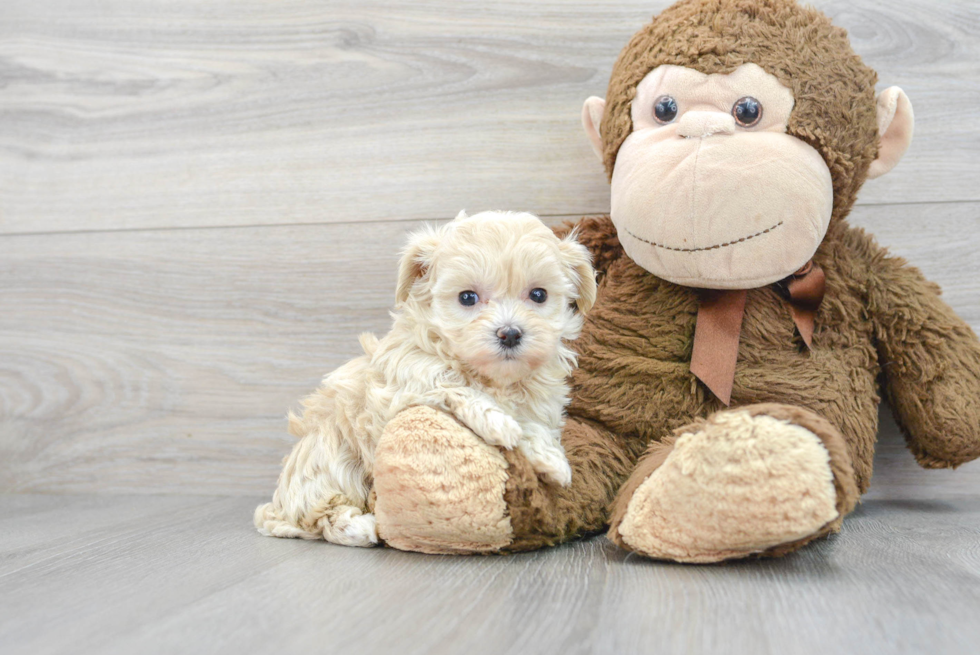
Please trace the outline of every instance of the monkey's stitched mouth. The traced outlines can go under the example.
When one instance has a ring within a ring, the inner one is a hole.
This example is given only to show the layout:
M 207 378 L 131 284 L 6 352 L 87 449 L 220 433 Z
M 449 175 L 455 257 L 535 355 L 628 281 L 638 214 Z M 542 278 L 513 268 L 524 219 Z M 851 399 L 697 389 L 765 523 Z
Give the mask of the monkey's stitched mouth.
M 635 234 L 627 228 L 628 234 L 639 241 L 646 243 L 652 246 L 670 251 L 683 252 L 696 252 L 707 251 L 726 247 L 736 245 L 768 233 L 783 225 L 784 221 L 779 222 L 760 232 L 731 241 L 706 247 L 694 248 L 679 248 L 657 243 L 643 238 Z

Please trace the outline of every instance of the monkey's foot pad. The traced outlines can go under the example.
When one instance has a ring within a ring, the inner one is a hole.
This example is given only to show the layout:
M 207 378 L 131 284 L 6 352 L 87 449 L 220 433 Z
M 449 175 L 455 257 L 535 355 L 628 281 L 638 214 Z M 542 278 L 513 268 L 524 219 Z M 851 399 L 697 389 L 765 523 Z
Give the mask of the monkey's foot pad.
M 650 557 L 685 562 L 714 562 L 763 552 L 780 545 L 808 539 L 839 517 L 830 455 L 818 435 L 789 421 L 740 409 L 721 412 L 681 433 L 664 462 L 634 491 L 618 529 L 625 546 Z
M 379 537 L 392 547 L 403 550 L 431 553 L 468 553 L 496 551 L 512 543 L 513 533 L 504 498 L 505 484 L 508 478 L 506 461 L 498 449 L 490 446 L 450 415 L 429 407 L 413 407 L 399 413 L 388 425 L 377 447 L 374 473 L 375 511 Z

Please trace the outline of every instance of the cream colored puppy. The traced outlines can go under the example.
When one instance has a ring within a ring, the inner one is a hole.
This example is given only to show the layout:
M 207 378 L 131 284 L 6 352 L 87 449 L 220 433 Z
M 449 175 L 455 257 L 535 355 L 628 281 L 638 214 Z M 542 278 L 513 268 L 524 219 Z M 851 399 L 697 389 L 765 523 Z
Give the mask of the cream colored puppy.
M 489 444 L 520 450 L 536 470 L 552 482 L 568 486 L 572 475 L 560 439 L 569 392 L 566 381 L 575 364 L 575 355 L 565 342 L 578 337 L 583 315 L 595 301 L 596 284 L 588 250 L 570 237 L 560 240 L 534 216 L 526 213 L 485 212 L 469 217 L 462 213 L 442 228 L 427 228 L 412 235 L 401 259 L 392 330 L 380 340 L 368 333 L 360 338 L 365 353 L 328 375 L 319 389 L 305 400 L 303 417 L 290 416 L 290 432 L 301 438 L 285 461 L 272 502 L 257 507 L 253 520 L 261 534 L 324 540 L 343 545 L 368 546 L 378 543 L 374 515 L 367 513 L 367 500 L 373 474 L 375 448 L 387 423 L 402 410 L 413 405 L 430 405 L 451 413 Z

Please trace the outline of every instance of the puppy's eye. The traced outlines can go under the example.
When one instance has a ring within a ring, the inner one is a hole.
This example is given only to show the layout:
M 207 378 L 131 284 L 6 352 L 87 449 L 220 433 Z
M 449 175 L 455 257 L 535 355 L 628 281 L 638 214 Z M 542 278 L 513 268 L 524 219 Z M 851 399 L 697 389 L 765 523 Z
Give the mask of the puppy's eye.
M 479 298 L 478 294 L 472 290 L 468 290 L 460 293 L 458 297 L 460 304 L 464 306 L 474 306 L 478 302 Z
M 656 100 L 654 106 L 654 116 L 658 122 L 663 124 L 670 123 L 677 116 L 678 110 L 678 106 L 676 101 L 673 97 L 665 95 Z
M 547 299 L 547 293 L 545 289 L 541 288 L 534 288 L 529 293 L 529 298 L 534 302 L 540 304 L 544 303 Z
M 738 124 L 743 127 L 751 127 L 757 124 L 760 120 L 762 116 L 763 110 L 761 103 L 753 97 L 743 97 L 735 103 L 732 110 L 732 114 Z

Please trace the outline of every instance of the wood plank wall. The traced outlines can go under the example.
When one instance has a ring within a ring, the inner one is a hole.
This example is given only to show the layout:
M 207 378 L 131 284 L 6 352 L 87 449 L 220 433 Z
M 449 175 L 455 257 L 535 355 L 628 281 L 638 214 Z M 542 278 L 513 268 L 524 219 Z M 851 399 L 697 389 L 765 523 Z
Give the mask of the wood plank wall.
M 0 4 L 0 492 L 268 493 L 291 441 L 284 431 L 284 412 L 323 375 L 355 353 L 357 332 L 386 330 L 398 248 L 418 221 L 449 219 L 460 209 L 529 209 L 553 221 L 608 210 L 608 186 L 579 126 L 580 103 L 589 95 L 603 95 L 614 58 L 634 30 L 670 2 L 659 0 L 484 2 L 465 0 L 307 2 L 296 0 L 19 0 Z M 944 286 L 948 302 L 980 329 L 980 17 L 977 0 L 822 0 L 813 3 L 849 30 L 854 47 L 880 73 L 881 89 L 896 83 L 906 89 L 916 109 L 916 141 L 896 171 L 865 186 L 853 218 Z

